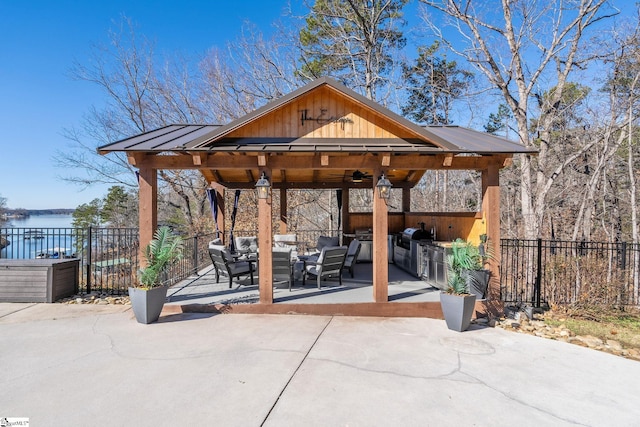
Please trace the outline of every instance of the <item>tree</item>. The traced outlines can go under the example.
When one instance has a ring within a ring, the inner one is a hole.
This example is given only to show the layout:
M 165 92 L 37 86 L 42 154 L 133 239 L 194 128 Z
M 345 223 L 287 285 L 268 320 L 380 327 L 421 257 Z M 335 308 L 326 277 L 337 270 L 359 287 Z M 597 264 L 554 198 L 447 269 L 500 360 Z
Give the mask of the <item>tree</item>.
M 400 29 L 404 24 L 402 10 L 408 0 L 370 0 L 366 1 L 346 0 L 316 0 L 305 21 L 306 25 L 299 33 L 302 54 L 301 59 L 302 65 L 298 71 L 299 75 L 310 80 L 327 75 L 333 76 L 355 90 L 360 91 L 368 98 L 374 100 L 378 99 L 377 89 L 386 84 L 396 62 L 396 53 L 405 46 L 406 41 Z
M 102 199 L 94 199 L 88 204 L 79 205 L 74 211 L 72 215 L 73 219 L 72 224 L 73 228 L 84 228 L 102 226 L 102 221 L 101 219 Z
M 573 2 L 558 0 L 550 2 L 540 0 L 524 1 L 503 1 L 497 14 L 495 3 L 472 0 L 419 0 L 431 10 L 446 18 L 461 35 L 461 39 L 446 37 L 434 24 L 432 27 L 449 49 L 476 67 L 494 90 L 498 92 L 511 111 L 516 121 L 520 142 L 527 147 L 540 150 L 536 158 L 527 154 L 521 157 L 518 165 L 520 170 L 520 201 L 525 238 L 537 238 L 540 234 L 547 207 L 546 203 L 551 187 L 562 171 L 587 151 L 589 146 L 573 147 L 571 152 L 564 153 L 563 160 L 553 168 L 549 167 L 551 158 L 555 158 L 551 129 L 557 118 L 556 104 L 563 98 L 571 73 L 587 65 L 594 57 L 586 42 L 587 33 L 608 16 L 605 10 L 606 0 L 580 0 Z M 554 90 L 550 96 L 540 102 L 539 90 L 547 81 Z M 531 129 L 530 125 L 534 117 L 539 118 L 537 129 Z
M 512 129 L 508 122 L 513 119 L 513 115 L 509 109 L 504 103 L 499 103 L 498 109 L 496 113 L 490 113 L 488 121 L 484 126 L 485 131 L 492 134 L 496 134 L 499 132 L 504 132 L 505 137 L 508 138 L 509 136 L 509 130 Z
M 8 200 L 4 197 L 0 196 L 0 225 L 4 224 L 6 221 L 5 215 L 6 205 L 6 200 Z
M 134 167 L 130 165 L 125 153 L 112 153 L 107 156 L 99 156 L 95 147 L 172 123 L 208 123 L 211 118 L 210 113 L 218 110 L 198 97 L 207 91 L 197 85 L 201 80 L 190 72 L 188 64 L 177 62 L 167 62 L 159 66 L 153 51 L 153 45 L 145 40 L 136 38 L 133 24 L 125 18 L 119 32 L 110 33 L 110 47 L 96 46 L 93 59 L 89 65 L 77 64 L 71 72 L 76 79 L 94 84 L 102 88 L 109 98 L 103 109 L 93 108 L 85 118 L 83 128 L 67 130 L 66 135 L 74 144 L 73 149 L 55 155 L 58 165 L 67 169 L 80 169 L 89 174 L 89 179 L 71 175 L 63 178 L 68 181 L 85 186 L 98 182 L 113 184 L 126 188 L 137 189 L 137 182 Z M 188 232 L 199 232 L 194 228 L 201 223 L 194 215 L 192 206 L 205 203 L 204 192 L 207 183 L 202 179 L 195 180 L 200 174 L 195 171 L 179 172 L 162 170 L 158 171 L 160 185 L 170 190 L 158 192 L 171 198 L 170 206 L 181 211 L 185 218 L 185 227 Z M 171 192 L 180 189 L 177 199 L 171 197 Z M 165 205 L 167 200 L 161 199 L 158 204 Z
M 112 186 L 103 200 L 102 208 L 100 212 L 100 217 L 102 222 L 107 223 L 112 227 L 137 227 L 138 218 L 137 207 L 137 196 L 125 190 L 124 186 Z
M 403 77 L 406 83 L 409 95 L 406 102 L 402 107 L 402 114 L 407 117 L 419 123 L 430 125 L 447 125 L 452 123 L 451 113 L 454 103 L 464 96 L 465 92 L 469 89 L 473 75 L 470 71 L 461 69 L 455 61 L 448 61 L 444 58 L 437 57 L 436 53 L 440 44 L 436 42 L 428 48 L 420 47 L 418 56 L 414 65 L 410 66 L 403 64 Z

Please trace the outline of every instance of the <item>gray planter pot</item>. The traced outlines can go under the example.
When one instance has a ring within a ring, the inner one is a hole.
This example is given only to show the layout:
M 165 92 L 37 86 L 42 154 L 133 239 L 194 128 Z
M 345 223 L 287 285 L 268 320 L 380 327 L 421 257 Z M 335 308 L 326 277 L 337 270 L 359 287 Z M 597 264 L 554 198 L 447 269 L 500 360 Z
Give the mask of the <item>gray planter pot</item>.
M 490 277 L 490 271 L 485 269 L 480 270 L 465 270 L 466 276 L 466 282 L 470 293 L 476 296 L 476 299 L 481 299 L 485 298 L 488 285 Z
M 464 331 L 469 327 L 473 313 L 476 299 L 475 295 L 457 295 L 442 293 L 440 295 L 441 306 L 446 323 L 449 329 L 460 332 Z
M 129 287 L 129 294 L 131 303 L 136 319 L 140 323 L 147 324 L 152 323 L 157 321 L 164 305 L 168 288 L 167 285 L 149 289 L 150 290 Z

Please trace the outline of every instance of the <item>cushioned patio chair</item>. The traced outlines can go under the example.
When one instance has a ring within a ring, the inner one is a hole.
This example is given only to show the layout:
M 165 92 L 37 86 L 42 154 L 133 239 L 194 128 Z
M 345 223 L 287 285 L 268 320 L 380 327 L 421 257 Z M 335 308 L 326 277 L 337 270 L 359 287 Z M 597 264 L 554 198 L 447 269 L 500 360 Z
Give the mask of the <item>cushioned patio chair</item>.
M 306 273 L 307 275 L 316 276 L 319 290 L 321 286 L 321 280 L 329 277 L 333 277 L 337 276 L 339 280 L 340 286 L 342 286 L 342 270 L 345 260 L 347 252 L 347 247 L 341 246 L 325 246 L 322 250 L 316 262 L 314 264 L 307 260 Z
M 289 289 L 290 291 L 293 283 L 292 255 L 292 250 L 287 248 L 273 248 L 272 253 L 272 271 L 273 283 L 286 281 L 289 285 Z
M 235 243 L 235 249 L 238 253 L 248 255 L 253 255 L 257 254 L 258 250 L 257 236 L 245 236 L 241 237 L 234 237 Z
M 216 283 L 219 283 L 220 274 L 225 275 L 229 278 L 229 288 L 232 288 L 233 278 L 249 275 L 251 279 L 251 285 L 254 285 L 254 267 L 253 262 L 247 261 L 234 261 L 225 248 L 210 247 L 209 252 L 216 274 Z
M 275 234 L 273 237 L 273 243 L 275 248 L 286 248 L 292 250 L 292 256 L 296 256 L 298 251 L 297 244 L 297 238 L 296 234 Z
M 324 247 L 339 246 L 339 239 L 338 237 L 326 236 L 319 236 L 318 241 L 317 239 L 316 250 L 320 253 Z
M 350 243 L 347 252 L 343 268 L 348 270 L 352 278 L 354 277 L 354 265 L 356 264 L 357 260 L 360 250 L 361 245 L 358 239 L 353 239 Z

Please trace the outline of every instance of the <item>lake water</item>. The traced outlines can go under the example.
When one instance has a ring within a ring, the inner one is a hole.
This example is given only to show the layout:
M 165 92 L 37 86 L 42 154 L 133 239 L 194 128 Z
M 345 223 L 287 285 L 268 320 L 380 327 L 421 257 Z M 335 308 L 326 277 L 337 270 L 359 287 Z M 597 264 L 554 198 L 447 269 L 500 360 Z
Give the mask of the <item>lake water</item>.
M 45 256 L 55 258 L 73 254 L 75 241 L 71 227 L 72 221 L 72 215 L 33 215 L 25 218 L 12 219 L 0 229 L 0 234 L 5 235 L 11 244 L 0 251 L 0 258 L 23 259 L 28 259 Z
M 71 214 L 63 214 L 61 215 L 34 215 L 18 219 L 10 219 L 8 224 L 4 225 L 4 227 L 29 228 L 65 228 L 72 227 L 72 223 L 73 219 Z

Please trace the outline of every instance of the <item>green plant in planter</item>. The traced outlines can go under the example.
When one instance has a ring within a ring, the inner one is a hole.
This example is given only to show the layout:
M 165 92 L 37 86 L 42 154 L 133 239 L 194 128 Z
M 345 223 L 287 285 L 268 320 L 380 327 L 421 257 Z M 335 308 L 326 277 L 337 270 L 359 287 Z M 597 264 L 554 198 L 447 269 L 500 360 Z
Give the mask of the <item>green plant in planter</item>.
M 144 254 L 147 266 L 139 270 L 139 287 L 150 289 L 156 287 L 161 286 L 166 278 L 166 268 L 176 261 L 182 258 L 183 241 L 181 237 L 173 235 L 171 231 L 168 227 L 164 226 L 157 229 L 152 241 L 146 246 Z
M 478 247 L 462 239 L 457 239 L 452 243 L 451 252 L 447 257 L 448 275 L 448 288 L 446 292 L 456 294 L 468 294 L 468 289 L 467 282 L 468 271 L 482 269 L 484 263 Z
M 480 298 L 484 297 L 487 287 L 490 275 L 489 270 L 484 268 L 485 264 L 493 258 L 490 246 L 486 248 L 486 235 L 481 235 L 481 244 L 477 246 L 468 241 L 461 239 L 454 241 L 452 245 L 452 252 L 448 259 L 449 277 L 452 283 L 458 283 L 458 289 L 462 288 L 461 280 L 466 282 L 466 291 L 463 293 L 471 293 Z
M 447 265 L 448 271 L 446 292 L 441 294 L 440 298 L 442 310 L 448 328 L 460 332 L 465 330 L 469 327 L 475 305 L 476 296 L 469 293 L 474 279 L 473 271 L 482 269 L 484 264 L 484 260 L 478 248 L 469 242 L 461 239 L 458 239 L 452 243 L 451 252 L 447 257 Z
M 144 254 L 147 266 L 139 270 L 137 286 L 129 288 L 129 294 L 133 311 L 138 322 L 145 324 L 153 323 L 158 320 L 166 299 L 168 286 L 164 286 L 167 274 L 167 268 L 182 257 L 182 249 L 183 243 L 181 237 L 173 235 L 168 227 L 160 227 L 156 232 L 151 242 L 145 247 Z

